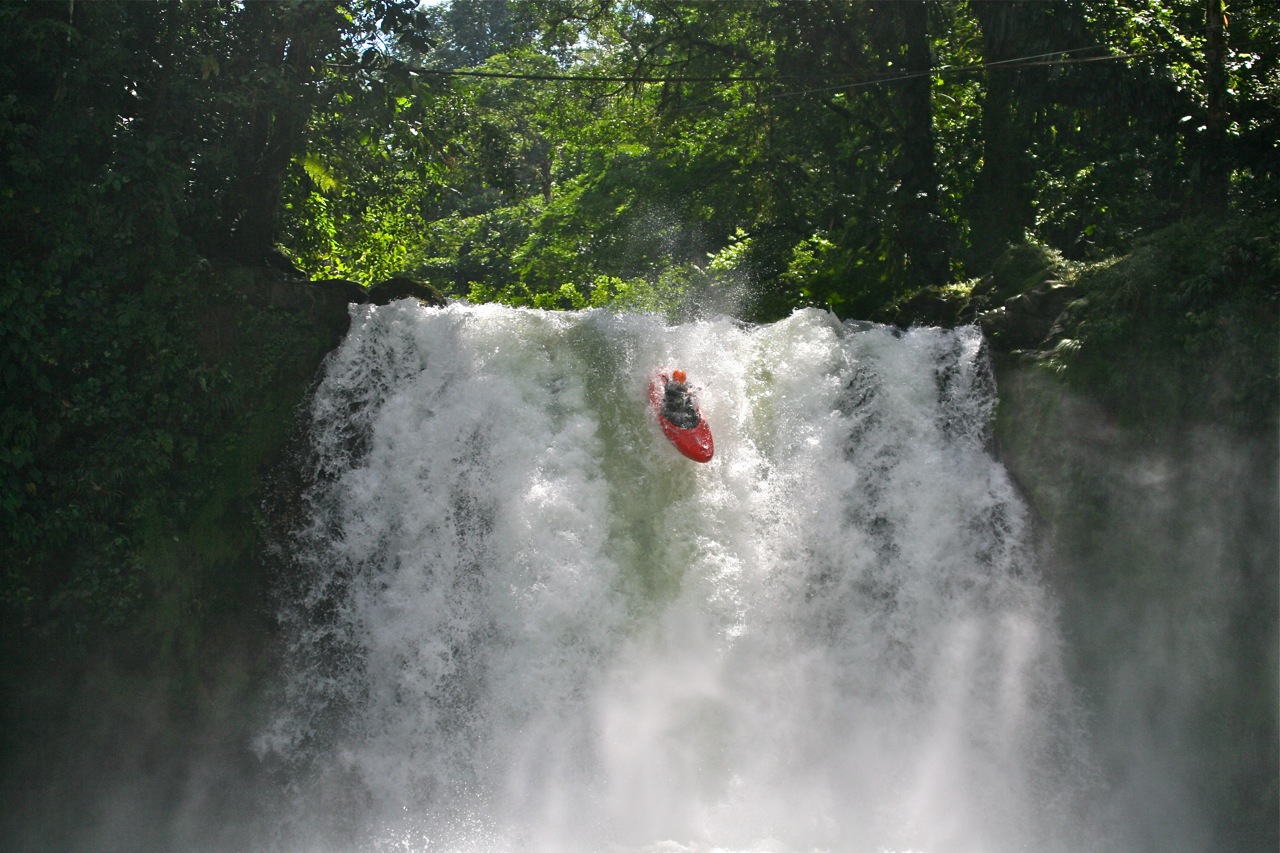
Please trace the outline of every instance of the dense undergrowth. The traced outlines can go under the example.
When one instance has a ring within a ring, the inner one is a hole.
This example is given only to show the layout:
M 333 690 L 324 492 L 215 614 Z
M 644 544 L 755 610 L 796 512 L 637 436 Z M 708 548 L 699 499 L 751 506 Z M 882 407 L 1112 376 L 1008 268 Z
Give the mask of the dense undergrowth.
M 1244 429 L 1273 429 L 1276 423 L 1280 380 L 1280 220 L 1273 216 L 1255 219 L 1185 221 L 1140 240 L 1130 253 L 1114 261 L 1085 267 L 1076 275 L 1082 296 L 1071 305 L 1054 350 L 1043 358 L 1046 366 L 1064 373 L 1075 390 L 1093 395 L 1118 412 L 1129 423 L 1211 422 Z
M 284 281 L 275 273 L 181 255 L 141 272 L 137 291 L 120 291 L 119 281 L 98 299 L 53 301 L 36 321 L 28 315 L 28 352 L 38 357 L 27 373 L 5 375 L 7 401 L 2 417 L 9 456 L 0 551 L 0 688 L 3 693 L 0 793 L 7 803 L 0 832 L 10 842 L 35 832 L 43 849 L 77 849 L 79 821 L 47 820 L 52 814 L 92 813 L 106 786 L 114 792 L 141 785 L 157 815 L 138 819 L 137 849 L 173 849 L 165 839 L 149 838 L 190 784 L 182 769 L 211 759 L 206 778 L 231 817 L 244 811 L 242 783 L 221 781 L 217 773 L 235 773 L 252 717 L 251 706 L 269 667 L 263 508 L 265 480 L 281 461 L 301 402 L 323 357 L 344 332 L 345 303 L 320 311 L 307 283 Z M 66 286 L 90 291 L 98 271 L 87 265 Z
M 201 632 L 210 620 L 245 607 L 261 591 L 256 556 L 261 479 L 291 430 L 296 409 L 324 352 L 336 342 L 336 330 L 326 316 L 268 305 L 261 294 L 275 274 L 220 265 L 187 254 L 140 274 L 138 287 L 129 290 L 91 267 L 66 282 L 68 297 L 46 304 L 40 318 L 9 311 L 6 319 L 26 332 L 29 349 L 25 374 L 11 368 L 6 385 L 14 400 L 2 416 L 7 443 L 0 550 L 0 600 L 7 651 L 43 649 L 74 657 L 107 643 L 188 664 L 201 653 Z

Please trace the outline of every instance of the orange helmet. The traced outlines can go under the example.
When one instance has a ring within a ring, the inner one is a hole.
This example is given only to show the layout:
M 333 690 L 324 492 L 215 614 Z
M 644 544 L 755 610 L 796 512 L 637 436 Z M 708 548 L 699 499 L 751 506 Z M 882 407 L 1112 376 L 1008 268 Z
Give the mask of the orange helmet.
M 672 374 L 672 377 L 674 381 L 682 383 L 686 381 L 686 372 L 680 369 L 675 369 Z

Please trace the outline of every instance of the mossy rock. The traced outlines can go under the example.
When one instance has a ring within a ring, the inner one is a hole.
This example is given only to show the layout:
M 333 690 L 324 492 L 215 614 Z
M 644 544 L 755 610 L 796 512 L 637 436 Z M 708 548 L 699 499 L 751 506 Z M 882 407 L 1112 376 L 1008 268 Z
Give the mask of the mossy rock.
M 1056 250 L 1035 241 L 1010 245 L 994 262 L 991 272 L 973 287 L 972 296 L 997 306 L 1007 300 L 1031 291 L 1047 281 L 1059 277 L 1064 264 L 1062 257 Z
M 397 276 L 371 285 L 368 291 L 368 301 L 376 305 L 385 305 L 402 298 L 415 298 L 428 306 L 442 307 L 446 304 L 443 294 L 434 285 L 415 279 L 404 276 Z
M 1023 293 L 1010 298 L 1000 307 L 981 313 L 977 319 L 984 332 L 995 348 L 1005 352 L 1035 348 L 1047 345 L 1055 330 L 1060 330 L 1062 313 L 1081 294 L 1078 287 L 1061 281 L 1048 280 Z
M 921 288 L 910 293 L 873 314 L 870 319 L 874 321 L 904 328 L 915 326 L 934 326 L 951 328 L 969 321 L 972 317 L 970 306 L 970 287 L 962 285 L 944 287 L 930 286 Z
M 369 302 L 369 291 L 357 282 L 346 279 L 318 279 L 311 282 L 311 286 L 319 292 L 324 299 L 340 301 L 345 304 L 363 304 Z

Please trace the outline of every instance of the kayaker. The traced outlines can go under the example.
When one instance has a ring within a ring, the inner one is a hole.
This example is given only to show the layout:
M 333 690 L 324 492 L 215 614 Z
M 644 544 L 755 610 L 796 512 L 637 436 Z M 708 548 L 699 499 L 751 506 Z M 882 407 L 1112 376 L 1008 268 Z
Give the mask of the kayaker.
M 684 429 L 691 429 L 698 426 L 700 419 L 692 399 L 685 371 L 677 369 L 672 372 L 670 380 L 665 385 L 662 409 L 662 416 L 675 426 Z

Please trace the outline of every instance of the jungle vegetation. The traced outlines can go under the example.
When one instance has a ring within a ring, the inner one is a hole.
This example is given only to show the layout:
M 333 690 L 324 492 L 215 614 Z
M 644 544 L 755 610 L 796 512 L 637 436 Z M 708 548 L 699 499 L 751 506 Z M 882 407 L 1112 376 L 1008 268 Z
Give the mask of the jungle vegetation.
M 275 431 L 262 426 L 263 400 L 300 395 L 317 360 L 306 319 L 249 311 L 228 288 L 229 270 L 290 265 L 311 279 L 417 277 L 455 298 L 548 308 L 618 307 L 677 312 L 702 304 L 730 305 L 746 321 L 767 321 L 809 304 L 862 318 L 920 288 L 974 287 L 1012 245 L 1032 245 L 1087 294 L 1047 368 L 1075 372 L 1123 401 L 1114 347 L 1150 338 L 1213 383 L 1196 358 L 1242 338 L 1258 365 L 1236 405 L 1244 420 L 1274 419 L 1275 329 L 1280 271 L 1280 21 L 1270 0 L 897 0 L 460 0 L 426 4 L 413 0 L 170 0 L 155 2 L 50 0 L 0 3 L 0 328 L 0 604 L 8 642 L 39 636 L 73 644 L 131 624 L 138 609 L 174 601 L 165 642 L 183 645 L 178 623 L 198 621 L 217 598 L 182 563 L 210 553 L 231 561 L 240 546 L 193 534 L 233 515 L 251 526 L 250 490 L 226 487 Z

